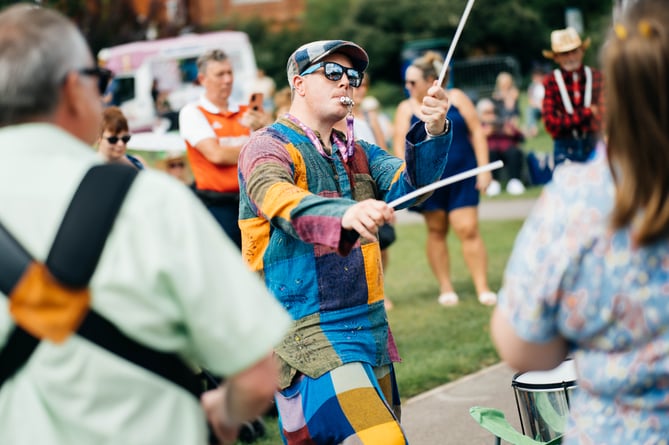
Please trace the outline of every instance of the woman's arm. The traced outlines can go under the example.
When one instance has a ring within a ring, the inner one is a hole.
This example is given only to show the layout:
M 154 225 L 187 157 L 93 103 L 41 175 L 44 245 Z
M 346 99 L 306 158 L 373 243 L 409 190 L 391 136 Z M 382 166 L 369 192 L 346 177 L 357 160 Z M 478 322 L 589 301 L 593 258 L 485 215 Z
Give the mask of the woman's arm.
M 396 156 L 402 159 L 405 157 L 405 145 L 406 135 L 408 132 L 410 127 L 411 111 L 411 107 L 408 99 L 403 101 L 398 105 L 395 116 L 394 125 L 393 147 L 393 151 Z
M 506 316 L 499 308 L 495 308 L 491 321 L 491 337 L 501 358 L 511 367 L 521 372 L 532 370 L 547 370 L 555 368 L 566 358 L 568 350 L 567 343 L 563 337 L 557 337 L 545 343 L 532 343 L 524 340 L 518 336 Z

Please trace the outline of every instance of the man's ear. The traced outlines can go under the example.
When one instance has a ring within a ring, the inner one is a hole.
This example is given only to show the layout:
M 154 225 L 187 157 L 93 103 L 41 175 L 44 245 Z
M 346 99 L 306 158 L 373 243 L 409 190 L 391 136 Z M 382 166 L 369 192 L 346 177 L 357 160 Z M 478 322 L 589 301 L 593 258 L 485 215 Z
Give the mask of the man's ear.
M 63 107 L 63 111 L 70 113 L 74 116 L 79 116 L 80 114 L 85 112 L 85 104 L 83 95 L 84 91 L 80 82 L 79 74 L 75 72 L 69 72 L 66 76 L 61 91 L 61 106 Z
M 294 94 L 298 94 L 299 95 L 304 96 L 305 92 L 305 89 L 304 78 L 300 76 L 294 76 L 293 81 L 293 86 Z

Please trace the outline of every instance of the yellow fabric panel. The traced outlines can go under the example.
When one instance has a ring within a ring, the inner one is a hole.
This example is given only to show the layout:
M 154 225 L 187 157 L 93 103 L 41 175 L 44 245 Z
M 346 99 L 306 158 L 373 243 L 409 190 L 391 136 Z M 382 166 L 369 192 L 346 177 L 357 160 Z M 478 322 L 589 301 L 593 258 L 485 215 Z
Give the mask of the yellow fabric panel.
M 393 420 L 392 422 L 387 422 L 358 432 L 357 435 L 363 445 L 374 445 L 378 444 L 391 445 L 405 445 L 406 441 L 404 436 L 398 423 Z
M 242 236 L 242 244 L 241 249 L 243 257 L 245 261 L 253 271 L 259 271 L 263 269 L 263 255 L 267 248 L 269 241 L 269 235 L 270 227 L 269 222 L 265 219 L 260 217 L 239 220 L 239 224 Z
M 290 213 L 300 202 L 300 201 L 310 194 L 306 191 L 297 189 L 294 185 L 286 183 L 276 183 L 269 187 L 263 199 L 262 212 L 267 215 L 272 215 L 272 217 L 280 217 L 288 221 L 291 221 Z
M 383 275 L 379 243 L 375 242 L 361 245 L 365 268 L 366 278 L 368 286 L 368 303 L 372 303 L 384 299 L 384 294 Z
M 395 421 L 389 410 L 380 397 L 375 388 L 370 387 L 358 388 L 346 391 L 337 395 L 340 406 L 354 430 L 358 432 L 369 429 L 375 426 Z M 379 439 L 379 441 L 370 443 L 387 443 Z
M 308 186 L 306 168 L 303 157 L 293 144 L 287 144 L 286 148 L 290 155 L 294 164 L 295 171 L 293 177 L 296 186 L 300 187 L 302 189 L 307 190 Z

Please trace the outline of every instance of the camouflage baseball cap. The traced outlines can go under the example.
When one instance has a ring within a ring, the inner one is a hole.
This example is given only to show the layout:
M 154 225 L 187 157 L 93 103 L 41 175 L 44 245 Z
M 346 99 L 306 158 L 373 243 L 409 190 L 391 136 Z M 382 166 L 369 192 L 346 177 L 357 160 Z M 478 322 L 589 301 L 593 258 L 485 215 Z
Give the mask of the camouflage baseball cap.
M 310 66 L 320 61 L 327 56 L 334 53 L 340 53 L 348 56 L 351 60 L 354 68 L 362 72 L 367 68 L 369 60 L 366 52 L 358 45 L 349 41 L 337 40 L 323 40 L 309 43 L 303 45 L 293 52 L 288 60 L 287 67 L 287 76 L 289 85 L 292 87 L 293 78 L 306 70 Z

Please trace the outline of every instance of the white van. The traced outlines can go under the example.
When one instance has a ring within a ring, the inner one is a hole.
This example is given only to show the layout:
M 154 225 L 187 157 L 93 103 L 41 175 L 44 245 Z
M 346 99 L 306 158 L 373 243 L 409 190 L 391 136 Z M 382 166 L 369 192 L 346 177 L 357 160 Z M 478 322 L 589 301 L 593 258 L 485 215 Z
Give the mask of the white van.
M 213 49 L 221 49 L 226 53 L 232 62 L 235 78 L 231 100 L 246 103 L 250 97 L 257 74 L 257 67 L 252 47 L 247 34 L 236 31 L 221 31 L 201 34 L 188 34 L 173 38 L 135 42 L 102 49 L 98 54 L 99 63 L 114 72 L 114 103 L 120 107 L 128 119 L 131 132 L 148 131 L 159 128 L 164 124 L 158 117 L 152 93 L 154 81 L 160 91 L 168 92 L 167 99 L 172 110 L 177 113 L 185 104 L 198 98 L 202 89 L 195 84 L 197 74 L 196 59 L 206 51 Z

